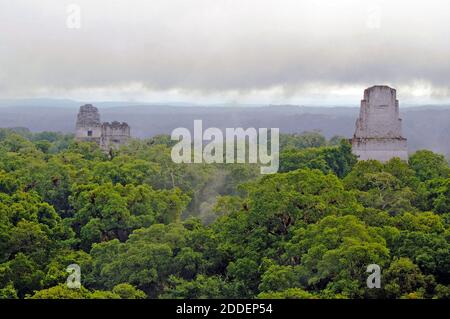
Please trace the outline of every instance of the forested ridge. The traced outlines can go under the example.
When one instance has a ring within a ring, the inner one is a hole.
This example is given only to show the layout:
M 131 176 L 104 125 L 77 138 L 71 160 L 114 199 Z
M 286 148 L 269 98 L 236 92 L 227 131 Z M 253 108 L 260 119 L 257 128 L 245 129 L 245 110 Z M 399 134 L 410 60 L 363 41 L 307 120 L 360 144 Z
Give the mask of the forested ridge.
M 444 156 L 425 150 L 411 154 L 408 164 L 396 159 L 384 164 L 375 161 L 357 162 L 348 143 L 337 136 L 328 141 L 318 133 L 281 135 L 280 172 L 272 175 L 259 175 L 259 166 L 239 164 L 174 164 L 170 156 L 172 142 L 169 136 L 157 136 L 150 139 L 134 140 L 119 150 L 105 154 L 93 143 L 76 142 L 71 135 L 50 132 L 32 133 L 23 129 L 0 129 L 0 298 L 352 298 L 450 298 L 450 166 Z M 366 267 L 375 263 L 381 267 L 381 289 L 368 289 Z M 77 263 L 81 270 L 81 289 L 68 289 L 66 267 Z

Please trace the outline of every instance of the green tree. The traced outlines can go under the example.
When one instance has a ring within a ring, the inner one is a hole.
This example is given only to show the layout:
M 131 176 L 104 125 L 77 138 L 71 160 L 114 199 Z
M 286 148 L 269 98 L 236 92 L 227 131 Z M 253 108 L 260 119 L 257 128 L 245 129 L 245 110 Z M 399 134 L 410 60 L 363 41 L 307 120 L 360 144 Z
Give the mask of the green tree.
M 309 225 L 306 229 L 302 227 L 295 230 L 292 238 L 286 245 L 286 252 L 284 259 L 292 265 L 296 266 L 300 284 L 309 290 L 327 290 L 333 294 L 339 294 L 352 298 L 366 297 L 367 292 L 365 284 L 367 266 L 371 264 L 377 264 L 383 267 L 389 260 L 389 251 L 386 245 L 386 241 L 378 234 L 376 228 L 368 227 L 354 216 L 349 215 L 341 217 L 331 216 L 326 217 L 316 224 Z
M 415 153 L 409 157 L 409 164 L 411 168 L 415 171 L 418 178 L 422 181 L 426 181 L 431 179 L 443 177 L 444 178 L 448 178 L 450 175 L 450 169 L 446 160 L 443 155 L 437 154 L 427 150 L 420 150 Z
M 146 298 L 146 296 L 144 292 L 127 283 L 123 283 L 117 285 L 113 287 L 112 292 L 113 293 L 117 295 L 122 299 L 142 299 Z
M 393 261 L 383 276 L 385 282 L 384 285 L 384 289 L 388 297 L 398 298 L 413 293 L 418 293 L 422 296 L 425 289 L 425 276 L 421 272 L 418 266 L 413 263 L 412 261 L 407 258 L 400 258 Z

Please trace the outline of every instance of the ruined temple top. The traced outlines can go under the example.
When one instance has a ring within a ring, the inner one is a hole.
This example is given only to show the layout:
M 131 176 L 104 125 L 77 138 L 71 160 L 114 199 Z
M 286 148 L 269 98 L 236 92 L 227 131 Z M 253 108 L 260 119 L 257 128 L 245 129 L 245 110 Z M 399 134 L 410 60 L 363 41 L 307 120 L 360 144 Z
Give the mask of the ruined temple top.
M 369 88 L 364 91 L 364 98 L 361 102 L 360 115 L 356 123 L 355 138 L 402 138 L 401 120 L 399 116 L 399 106 L 398 101 L 396 98 L 396 90 L 388 86 L 382 85 L 377 85 Z
M 396 89 L 390 87 L 386 85 L 375 85 L 373 86 L 368 88 L 364 90 L 364 99 L 366 99 L 371 92 L 382 91 L 383 91 L 385 95 L 388 91 L 389 92 L 395 97 L 396 97 Z
M 98 126 L 102 125 L 101 124 L 100 119 L 100 115 L 97 108 L 95 107 L 91 104 L 85 104 L 87 105 L 80 106 L 79 112 L 77 116 L 77 120 L 76 125 L 77 127 Z
M 112 121 L 114 122 L 105 122 L 102 124 L 104 127 L 119 128 L 125 128 L 129 127 L 128 123 L 124 122 Z

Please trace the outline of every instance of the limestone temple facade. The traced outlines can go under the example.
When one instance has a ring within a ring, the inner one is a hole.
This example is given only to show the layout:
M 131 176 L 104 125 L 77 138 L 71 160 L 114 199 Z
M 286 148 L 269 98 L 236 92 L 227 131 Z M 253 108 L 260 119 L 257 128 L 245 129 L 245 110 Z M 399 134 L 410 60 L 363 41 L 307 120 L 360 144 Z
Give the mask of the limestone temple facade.
M 359 160 L 367 160 L 372 159 L 386 162 L 392 158 L 397 157 L 403 160 L 408 160 L 407 143 L 407 139 L 402 136 L 402 121 L 399 117 L 399 104 L 396 98 L 396 90 L 387 86 L 374 86 L 364 91 L 364 98 L 361 102 L 360 113 L 359 117 L 356 122 L 356 129 L 352 141 L 352 152 L 359 157 Z
M 111 148 L 116 148 L 126 143 L 131 137 L 129 125 L 127 123 L 114 121 L 111 123 L 107 122 L 101 123 L 100 119 L 100 115 L 97 108 L 90 104 L 87 104 L 80 107 L 76 123 L 76 131 L 75 136 L 77 140 L 84 141 L 92 141 L 98 143 L 103 151 L 108 152 Z

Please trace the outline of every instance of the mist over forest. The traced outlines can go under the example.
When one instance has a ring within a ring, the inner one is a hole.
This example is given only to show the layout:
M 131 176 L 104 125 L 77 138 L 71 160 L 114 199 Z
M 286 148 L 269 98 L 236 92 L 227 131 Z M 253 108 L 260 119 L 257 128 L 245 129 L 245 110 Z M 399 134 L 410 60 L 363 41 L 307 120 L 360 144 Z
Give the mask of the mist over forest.
M 173 129 L 180 127 L 193 128 L 193 121 L 197 119 L 203 120 L 203 128 L 216 127 L 223 129 L 227 127 L 268 127 L 280 128 L 280 133 L 301 133 L 307 131 L 317 131 L 329 138 L 335 135 L 351 138 L 354 132 L 356 119 L 359 111 L 359 107 L 311 107 L 286 105 L 264 106 L 188 106 L 181 103 L 175 106 L 171 105 L 144 105 L 107 102 L 93 104 L 99 107 L 102 121 L 126 121 L 131 127 L 131 133 L 134 137 L 143 138 L 150 137 L 161 134 L 170 134 Z M 74 132 L 78 107 L 84 103 L 68 100 L 48 100 L 23 102 L 3 101 L 0 105 L 0 127 L 25 127 L 33 132 L 52 131 L 67 133 Z M 403 134 L 408 140 L 408 148 L 410 152 L 422 149 L 427 149 L 450 156 L 450 106 L 430 106 L 400 107 L 401 117 L 403 121 Z

